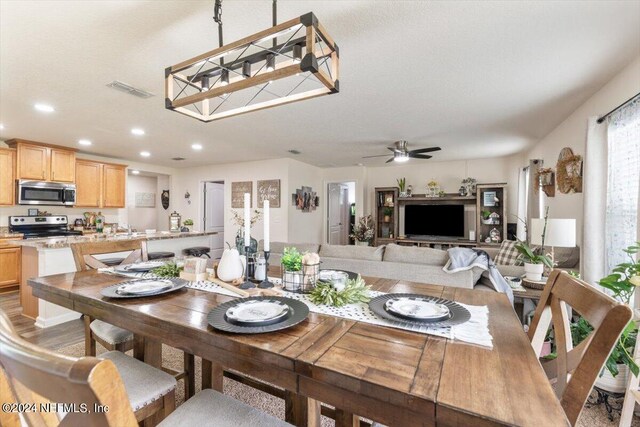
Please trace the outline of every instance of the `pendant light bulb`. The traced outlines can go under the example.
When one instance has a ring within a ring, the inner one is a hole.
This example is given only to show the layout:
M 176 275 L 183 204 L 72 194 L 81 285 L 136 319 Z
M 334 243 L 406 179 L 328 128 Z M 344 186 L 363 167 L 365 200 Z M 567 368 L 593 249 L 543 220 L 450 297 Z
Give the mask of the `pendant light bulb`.
M 242 74 L 244 78 L 247 78 L 251 77 L 251 63 L 247 61 L 245 61 L 244 63 L 243 61 Z
M 208 75 L 204 75 L 203 77 L 202 75 L 201 84 L 202 90 L 203 92 L 209 90 L 210 84 L 210 79 Z
M 275 70 L 275 55 L 270 53 L 266 57 L 266 71 L 270 72 Z
M 227 86 L 229 83 L 229 73 L 228 69 L 222 69 L 221 74 L 221 86 Z
M 302 46 L 299 44 L 295 44 L 293 47 L 293 62 L 296 63 L 300 63 L 302 59 Z

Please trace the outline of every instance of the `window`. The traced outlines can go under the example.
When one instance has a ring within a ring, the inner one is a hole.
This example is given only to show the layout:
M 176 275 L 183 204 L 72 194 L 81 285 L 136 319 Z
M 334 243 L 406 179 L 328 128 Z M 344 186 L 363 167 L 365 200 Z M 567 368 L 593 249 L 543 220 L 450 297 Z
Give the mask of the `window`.
M 606 251 L 607 271 L 610 272 L 615 265 L 628 261 L 628 257 L 622 250 L 638 240 L 638 210 L 640 190 L 640 99 L 630 104 L 612 116 L 608 129 L 608 172 L 606 222 Z

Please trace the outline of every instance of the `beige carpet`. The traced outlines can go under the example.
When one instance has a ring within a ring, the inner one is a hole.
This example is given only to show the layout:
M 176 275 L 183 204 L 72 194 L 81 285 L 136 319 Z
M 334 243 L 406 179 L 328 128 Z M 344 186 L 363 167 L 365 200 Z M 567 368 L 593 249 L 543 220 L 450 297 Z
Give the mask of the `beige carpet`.
M 224 393 L 283 420 L 285 409 L 283 400 L 239 383 L 225 377 L 224 382 Z M 583 427 L 601 427 L 618 426 L 619 417 L 616 413 L 613 421 L 609 421 L 604 405 L 591 406 L 587 405 L 582 412 L 578 426 Z M 183 370 L 183 363 L 182 352 L 170 347 L 163 346 L 163 366 L 178 370 Z M 84 342 L 61 349 L 59 352 L 71 356 L 80 357 L 84 355 Z M 200 391 L 201 377 L 201 361 L 196 356 L 196 391 Z M 177 405 L 181 404 L 184 400 L 184 389 L 183 382 L 179 381 L 176 393 Z M 334 427 L 334 420 L 322 416 L 322 427 Z M 632 427 L 640 427 L 640 418 L 635 416 L 632 423 Z M 98 343 L 98 354 L 104 350 Z

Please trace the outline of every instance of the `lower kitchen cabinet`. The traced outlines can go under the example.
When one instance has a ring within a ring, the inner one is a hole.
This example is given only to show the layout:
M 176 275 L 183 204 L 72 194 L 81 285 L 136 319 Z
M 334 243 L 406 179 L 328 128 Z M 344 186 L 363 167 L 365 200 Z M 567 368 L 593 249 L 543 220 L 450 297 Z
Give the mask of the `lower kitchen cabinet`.
M 4 246 L 0 246 L 0 292 L 5 288 L 14 287 L 20 284 L 21 278 L 21 247 Z

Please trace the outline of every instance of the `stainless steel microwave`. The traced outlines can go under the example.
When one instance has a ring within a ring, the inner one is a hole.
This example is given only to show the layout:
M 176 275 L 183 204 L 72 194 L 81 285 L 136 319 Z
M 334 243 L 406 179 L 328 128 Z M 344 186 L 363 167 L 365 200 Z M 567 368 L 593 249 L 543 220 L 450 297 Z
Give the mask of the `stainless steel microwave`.
M 73 206 L 76 202 L 76 188 L 75 184 L 51 182 L 19 180 L 17 183 L 17 196 L 18 204 L 23 205 L 56 205 Z

